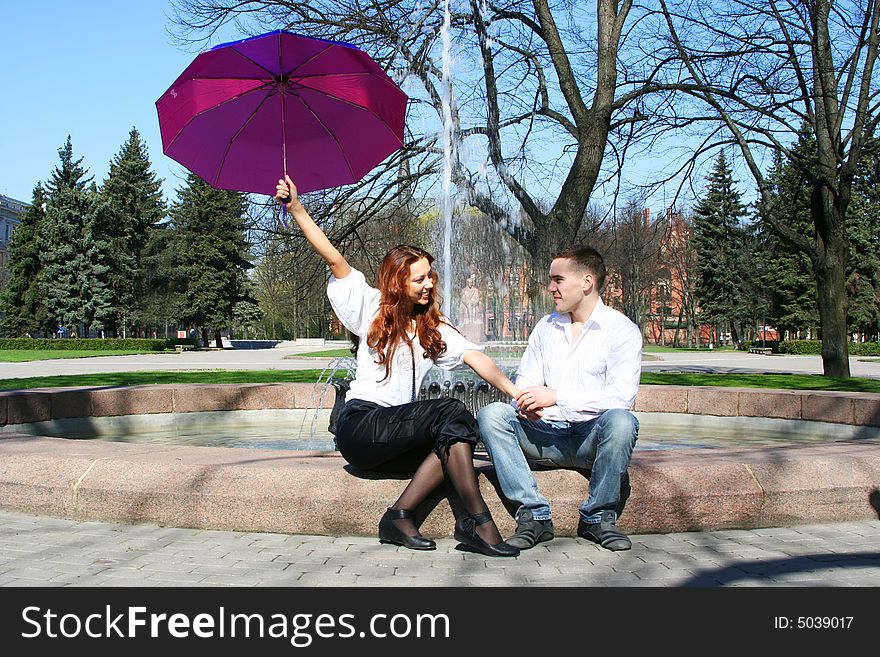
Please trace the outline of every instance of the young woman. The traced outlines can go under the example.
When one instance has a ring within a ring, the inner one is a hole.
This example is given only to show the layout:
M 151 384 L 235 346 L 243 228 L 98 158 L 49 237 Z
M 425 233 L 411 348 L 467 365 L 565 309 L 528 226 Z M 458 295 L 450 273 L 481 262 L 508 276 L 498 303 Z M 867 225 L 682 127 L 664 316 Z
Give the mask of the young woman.
M 435 550 L 435 542 L 422 536 L 413 521 L 413 511 L 448 477 L 467 511 L 456 518 L 454 538 L 488 556 L 516 556 L 520 551 L 504 542 L 481 495 L 473 464 L 473 451 L 478 438 L 477 422 L 461 401 L 453 399 L 415 400 L 422 380 L 433 364 L 449 370 L 464 363 L 489 383 L 515 398 L 518 391 L 481 348 L 465 339 L 440 313 L 434 290 L 438 277 L 431 267 L 432 256 L 420 248 L 397 245 L 384 256 L 377 275 L 377 289 L 368 285 L 363 274 L 353 269 L 317 226 L 298 199 L 296 188 L 289 177 L 278 181 L 276 197 L 287 209 L 308 241 L 332 270 L 327 294 L 340 322 L 358 338 L 356 374 L 336 422 L 336 442 L 343 457 L 354 467 L 415 474 L 396 502 L 388 508 L 379 523 L 379 541 L 418 550 Z

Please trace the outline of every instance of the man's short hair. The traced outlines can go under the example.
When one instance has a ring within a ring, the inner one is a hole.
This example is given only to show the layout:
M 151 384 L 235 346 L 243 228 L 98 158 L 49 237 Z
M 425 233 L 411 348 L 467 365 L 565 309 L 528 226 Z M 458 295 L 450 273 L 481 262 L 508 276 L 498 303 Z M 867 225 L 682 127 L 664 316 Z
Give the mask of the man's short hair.
M 569 259 L 574 261 L 579 270 L 587 271 L 595 276 L 597 283 L 597 287 L 600 292 L 603 289 L 607 272 L 603 258 L 597 250 L 589 246 L 582 246 L 574 248 L 563 250 L 554 254 L 552 259 Z

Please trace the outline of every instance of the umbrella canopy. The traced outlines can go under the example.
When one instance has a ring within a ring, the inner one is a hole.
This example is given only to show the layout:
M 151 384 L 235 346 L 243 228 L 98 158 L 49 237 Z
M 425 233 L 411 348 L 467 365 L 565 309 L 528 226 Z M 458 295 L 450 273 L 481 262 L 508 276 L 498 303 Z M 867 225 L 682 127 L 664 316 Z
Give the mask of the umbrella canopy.
M 281 30 L 235 42 L 220 45 L 198 55 L 156 103 L 164 153 L 216 188 L 273 195 L 278 178 L 287 172 L 302 193 L 355 182 L 402 145 L 407 96 L 366 53 L 348 44 L 311 38 Z

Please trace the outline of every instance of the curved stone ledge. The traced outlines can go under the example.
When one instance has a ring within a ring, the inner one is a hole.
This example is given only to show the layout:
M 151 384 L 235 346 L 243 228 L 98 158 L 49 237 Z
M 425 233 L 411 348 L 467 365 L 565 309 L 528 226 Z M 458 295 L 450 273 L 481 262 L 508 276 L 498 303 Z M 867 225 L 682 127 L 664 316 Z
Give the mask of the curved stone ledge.
M 17 424 L 63 418 L 159 413 L 178 413 L 221 410 L 243 410 L 332 407 L 335 400 L 335 389 L 308 383 L 276 383 L 272 384 L 178 384 L 123 387 L 87 387 L 0 391 L 0 424 Z M 642 385 L 634 405 L 634 411 L 682 413 L 705 415 L 763 417 L 836 423 L 880 427 L 880 393 L 861 393 L 739 388 Z
M 8 434 L 0 440 L 0 508 L 20 512 L 117 522 L 146 522 L 186 527 L 315 534 L 375 536 L 377 519 L 404 487 L 404 479 L 351 470 L 338 454 L 96 442 Z M 872 438 L 819 444 L 739 449 L 685 449 L 635 452 L 631 466 L 632 494 L 619 524 L 627 531 L 641 533 L 759 527 L 877 518 L 880 503 L 880 440 Z M 248 385 L 162 385 L 125 388 L 75 388 L 0 392 L 0 419 L 8 425 L 56 418 L 224 410 L 318 407 L 321 390 L 313 384 L 252 384 Z M 635 406 L 635 411 L 771 417 L 880 427 L 880 395 L 643 385 Z M 539 485 L 554 505 L 554 522 L 560 535 L 574 535 L 578 505 L 587 493 L 587 481 L 581 473 L 564 470 L 536 471 Z M 481 488 L 504 534 L 515 527 L 492 482 L 492 465 L 478 459 Z M 451 535 L 454 520 L 448 503 L 439 497 L 419 513 L 427 517 L 422 531 L 434 537 Z M 333 405 L 332 387 L 320 406 Z
M 291 533 L 374 536 L 379 515 L 401 492 L 405 480 L 351 470 L 337 453 L 146 445 L 11 435 L 0 441 L 0 504 L 5 510 L 104 521 L 145 522 L 184 527 Z M 642 533 L 760 527 L 876 518 L 880 460 L 880 440 L 835 443 L 819 446 L 792 446 L 756 449 L 681 450 L 636 452 L 630 468 L 632 492 L 619 525 L 629 532 Z M 536 471 L 537 482 L 553 504 L 558 535 L 574 535 L 579 504 L 586 494 L 587 482 L 581 473 L 564 470 Z M 514 525 L 493 484 L 491 465 L 477 458 L 482 491 L 503 532 L 513 532 Z M 439 497 L 419 512 L 427 518 L 422 528 L 427 536 L 451 536 L 454 520 L 448 503 Z

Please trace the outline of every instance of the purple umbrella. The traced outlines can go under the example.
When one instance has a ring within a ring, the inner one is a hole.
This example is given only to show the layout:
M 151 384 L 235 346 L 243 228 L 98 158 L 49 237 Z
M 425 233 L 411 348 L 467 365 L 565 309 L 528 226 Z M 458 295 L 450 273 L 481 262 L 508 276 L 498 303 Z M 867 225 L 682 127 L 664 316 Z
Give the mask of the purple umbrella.
M 267 34 L 217 46 L 197 56 L 156 103 L 164 153 L 216 188 L 273 195 L 277 179 L 287 172 L 302 193 L 356 182 L 402 144 L 407 96 L 366 53 L 346 43 L 321 40 L 277 30 Z

